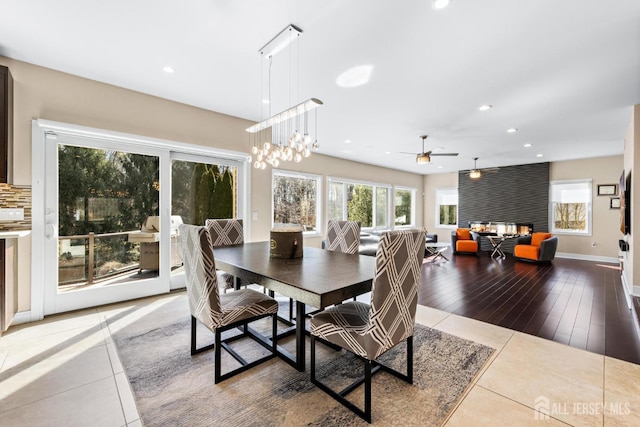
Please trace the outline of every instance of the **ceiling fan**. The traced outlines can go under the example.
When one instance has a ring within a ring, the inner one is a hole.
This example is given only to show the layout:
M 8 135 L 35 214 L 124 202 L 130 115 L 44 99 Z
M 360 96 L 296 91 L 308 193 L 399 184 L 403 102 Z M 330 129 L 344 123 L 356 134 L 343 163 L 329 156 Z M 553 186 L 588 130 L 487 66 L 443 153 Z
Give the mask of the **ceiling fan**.
M 425 146 L 424 148 L 425 141 L 428 135 L 423 135 L 419 137 L 422 139 L 422 152 L 416 155 L 416 163 L 421 164 L 431 163 L 430 162 L 432 156 L 458 156 L 458 153 L 434 153 L 431 151 L 425 151 Z M 405 153 L 408 154 L 414 154 L 412 153 Z
M 479 169 L 477 167 L 477 163 L 478 157 L 473 157 L 474 163 L 474 168 L 468 171 L 467 175 L 470 179 L 474 180 L 479 179 L 482 175 L 483 172 L 492 173 L 498 172 L 500 168 L 496 167 Z

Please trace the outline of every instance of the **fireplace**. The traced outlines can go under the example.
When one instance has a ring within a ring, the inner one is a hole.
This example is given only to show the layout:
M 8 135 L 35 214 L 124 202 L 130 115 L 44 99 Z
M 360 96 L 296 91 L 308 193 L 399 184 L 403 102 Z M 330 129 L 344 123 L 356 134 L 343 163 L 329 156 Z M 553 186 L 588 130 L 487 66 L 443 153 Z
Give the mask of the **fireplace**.
M 525 235 L 533 233 L 533 223 L 521 223 L 497 221 L 469 221 L 468 226 L 471 230 L 481 235 Z

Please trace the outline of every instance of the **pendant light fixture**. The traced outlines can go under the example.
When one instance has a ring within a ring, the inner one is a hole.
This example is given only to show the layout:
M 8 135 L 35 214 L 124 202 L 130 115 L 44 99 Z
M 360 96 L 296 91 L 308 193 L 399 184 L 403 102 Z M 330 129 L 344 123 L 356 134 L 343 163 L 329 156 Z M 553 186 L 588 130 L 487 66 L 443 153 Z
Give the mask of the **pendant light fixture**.
M 277 168 L 281 162 L 288 161 L 300 162 L 303 158 L 311 156 L 312 149 L 317 150 L 319 146 L 317 140 L 317 107 L 324 105 L 318 98 L 310 98 L 286 109 L 275 115 L 271 115 L 271 62 L 276 54 L 288 47 L 290 52 L 292 42 L 298 42 L 302 30 L 292 24 L 283 30 L 258 51 L 264 59 L 270 61 L 268 81 L 269 86 L 268 101 L 264 101 L 264 96 L 261 92 L 261 103 L 269 104 L 269 117 L 246 129 L 251 135 L 251 150 L 254 168 L 266 169 L 267 164 Z M 310 134 L 309 114 L 314 110 L 315 141 Z M 291 74 L 289 80 L 289 91 L 291 94 Z M 297 58 L 299 69 L 299 54 Z M 262 80 L 262 65 L 261 67 L 261 82 Z

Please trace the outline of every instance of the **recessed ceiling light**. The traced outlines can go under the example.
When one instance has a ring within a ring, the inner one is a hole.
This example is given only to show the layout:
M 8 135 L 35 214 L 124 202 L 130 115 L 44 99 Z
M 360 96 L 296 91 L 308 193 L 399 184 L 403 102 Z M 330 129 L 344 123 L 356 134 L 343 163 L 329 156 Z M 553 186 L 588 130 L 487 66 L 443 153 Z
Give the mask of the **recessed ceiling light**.
M 451 0 L 434 0 L 432 4 L 432 7 L 437 10 L 439 10 L 447 7 L 451 2 Z
M 525 148 L 529 148 L 533 146 L 532 145 L 531 143 L 527 143 L 523 145 Z
M 492 108 L 492 105 L 488 104 L 483 104 L 485 105 L 481 105 L 478 109 L 481 111 L 486 111 Z
M 263 99 L 262 102 L 264 104 L 269 104 L 270 102 L 270 100 L 268 99 Z
M 385 154 L 388 155 L 392 153 L 390 151 L 386 151 Z
M 166 73 L 170 73 L 169 74 L 174 73 L 174 68 L 168 65 L 163 67 L 163 71 Z
M 344 142 L 347 144 L 350 144 L 352 141 L 350 139 L 346 139 Z
M 536 157 L 543 157 L 543 154 L 537 154 Z
M 438 169 L 442 169 L 444 167 L 442 165 L 438 165 L 437 167 Z
M 518 129 L 516 128 L 511 128 L 507 129 L 507 132 L 510 133 L 514 133 L 518 131 Z

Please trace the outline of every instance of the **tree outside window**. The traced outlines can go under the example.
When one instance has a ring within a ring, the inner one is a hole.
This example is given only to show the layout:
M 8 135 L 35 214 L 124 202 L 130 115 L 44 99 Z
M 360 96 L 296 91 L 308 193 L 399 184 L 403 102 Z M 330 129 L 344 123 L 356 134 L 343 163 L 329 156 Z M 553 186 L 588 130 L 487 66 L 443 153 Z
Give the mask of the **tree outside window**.
M 386 228 L 389 227 L 388 216 L 388 197 L 390 189 L 386 187 L 376 187 L 376 227 L 382 228 L 382 227 Z
M 273 222 L 280 224 L 298 224 L 302 226 L 305 232 L 318 231 L 318 216 L 317 211 L 320 182 L 319 177 L 300 174 L 288 173 L 278 171 L 274 171 L 272 183 L 273 187 Z
M 345 220 L 360 221 L 362 228 L 388 228 L 390 225 L 389 197 L 391 190 L 390 186 L 386 186 L 352 181 L 328 178 L 327 207 L 328 219 L 339 220 Z
M 345 190 L 344 189 L 344 184 L 341 182 L 330 181 L 328 184 L 328 201 L 327 205 L 328 215 L 328 220 L 342 220 L 344 217 L 344 208 L 345 204 L 344 197 Z
M 358 221 L 361 223 L 361 227 L 373 227 L 373 187 L 371 186 L 358 184 L 350 184 L 348 187 L 348 196 L 349 198 L 347 204 L 348 220 L 353 221 Z
M 412 220 L 413 191 L 406 189 L 395 189 L 395 226 L 401 226 L 412 225 L 413 221 Z

